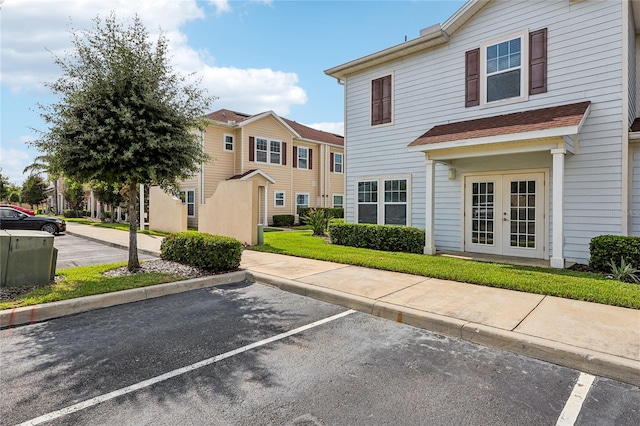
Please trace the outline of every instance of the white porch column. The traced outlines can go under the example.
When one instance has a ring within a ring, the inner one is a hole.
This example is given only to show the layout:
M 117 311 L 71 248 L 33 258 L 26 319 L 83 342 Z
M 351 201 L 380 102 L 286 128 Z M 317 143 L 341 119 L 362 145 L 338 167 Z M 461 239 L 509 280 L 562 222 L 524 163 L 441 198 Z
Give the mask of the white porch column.
M 564 162 L 566 151 L 563 147 L 550 150 L 553 157 L 553 183 L 552 188 L 553 194 L 552 198 L 553 206 L 552 225 L 553 229 L 552 236 L 552 240 L 553 254 L 550 260 L 550 266 L 554 268 L 565 268 L 565 261 L 563 251 L 564 246 L 563 231 L 563 202 L 564 198 L 563 194 L 564 180 Z
M 140 184 L 140 198 L 139 196 L 140 202 L 139 210 L 140 218 L 140 222 L 139 220 L 140 225 L 140 229 L 143 230 L 145 229 L 144 210 L 144 196 L 145 198 L 144 189 L 144 184 Z
M 426 162 L 426 198 L 425 221 L 425 241 L 424 254 L 433 255 L 436 253 L 436 249 L 434 239 L 434 200 L 435 178 L 435 161 L 427 159 Z
M 268 183 L 266 183 L 264 187 L 264 221 L 263 226 L 266 227 L 268 226 Z

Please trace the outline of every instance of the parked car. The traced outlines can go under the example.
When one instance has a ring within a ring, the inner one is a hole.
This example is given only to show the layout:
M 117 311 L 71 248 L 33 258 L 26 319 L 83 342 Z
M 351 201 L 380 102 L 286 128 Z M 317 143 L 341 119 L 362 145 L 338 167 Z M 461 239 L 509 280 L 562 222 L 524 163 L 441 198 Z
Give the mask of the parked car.
M 58 218 L 41 216 L 31 216 L 12 207 L 0 207 L 0 229 L 13 230 L 17 229 L 24 230 L 39 230 L 48 232 L 55 235 L 66 231 L 66 222 L 63 220 Z
M 35 216 L 35 212 L 33 210 L 14 205 L 8 204 L 0 204 L 0 207 L 9 207 L 27 214 L 30 216 Z

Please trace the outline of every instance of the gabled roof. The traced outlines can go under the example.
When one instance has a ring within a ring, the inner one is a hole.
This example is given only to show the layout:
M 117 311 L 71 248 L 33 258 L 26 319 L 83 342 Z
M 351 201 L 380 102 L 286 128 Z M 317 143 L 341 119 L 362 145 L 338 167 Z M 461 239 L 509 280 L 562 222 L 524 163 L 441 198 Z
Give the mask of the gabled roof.
M 260 176 L 270 183 L 274 184 L 276 181 L 264 172 L 258 169 L 252 169 L 242 174 L 238 174 L 231 177 L 226 180 L 241 180 L 243 181 L 248 180 L 256 176 Z
M 532 137 L 554 136 L 576 134 L 585 119 L 589 109 L 590 101 L 514 113 L 451 123 L 435 126 L 408 145 L 412 147 L 449 142 L 504 136 L 518 140 L 525 136 Z M 550 131 L 543 136 L 543 131 Z M 534 136 L 533 132 L 538 132 Z
M 245 125 L 263 118 L 267 116 L 271 116 L 278 121 L 289 131 L 293 134 L 295 138 L 324 143 L 340 146 L 344 146 L 344 137 L 333 133 L 327 132 L 312 128 L 291 120 L 278 116 L 274 111 L 267 111 L 259 114 L 251 115 L 225 109 L 221 109 L 204 116 L 208 119 L 225 125 L 241 127 Z

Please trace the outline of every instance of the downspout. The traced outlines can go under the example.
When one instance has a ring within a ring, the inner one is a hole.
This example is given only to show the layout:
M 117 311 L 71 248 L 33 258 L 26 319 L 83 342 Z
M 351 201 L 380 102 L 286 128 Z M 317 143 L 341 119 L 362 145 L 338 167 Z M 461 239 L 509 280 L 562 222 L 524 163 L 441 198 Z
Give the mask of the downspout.
M 200 172 L 200 190 L 199 188 L 200 196 L 200 204 L 204 204 L 205 200 L 204 191 L 204 176 L 205 162 L 201 163 Z M 205 134 L 204 130 L 201 130 L 201 136 L 200 134 L 201 142 L 201 148 L 204 154 L 205 150 L 205 145 L 204 134 Z
M 621 235 L 626 236 L 630 235 L 631 209 L 630 199 L 631 199 L 630 171 L 631 167 L 631 162 L 629 144 L 629 57 L 629 42 L 630 4 L 625 2 L 621 2 L 622 12 L 622 49 L 621 53 L 622 69 L 621 81 L 622 85 L 622 125 L 621 154 L 622 158 L 621 171 Z

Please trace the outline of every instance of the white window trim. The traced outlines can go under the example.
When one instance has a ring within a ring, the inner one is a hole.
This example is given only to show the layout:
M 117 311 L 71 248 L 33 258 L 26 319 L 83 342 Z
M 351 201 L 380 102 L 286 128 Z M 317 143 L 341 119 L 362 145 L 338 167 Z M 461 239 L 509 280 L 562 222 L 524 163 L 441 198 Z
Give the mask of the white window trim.
M 344 194 L 332 194 L 332 207 L 335 208 L 344 208 Z M 342 206 L 338 207 L 335 206 L 335 197 L 338 196 L 342 197 Z
M 529 80 L 529 30 L 525 29 L 518 32 L 497 38 L 484 42 L 480 45 L 480 107 L 492 107 L 527 101 L 529 94 L 528 84 Z M 521 38 L 521 75 L 520 88 L 521 96 L 490 102 L 486 102 L 487 94 L 486 50 L 488 46 L 511 40 L 517 38 Z
M 309 170 L 309 154 L 310 148 L 302 146 L 297 146 L 297 158 L 295 159 L 297 168 L 301 170 Z M 307 162 L 307 166 L 305 167 L 300 167 L 300 154 L 301 150 L 306 150 L 307 154 L 306 160 Z
M 277 208 L 281 208 L 286 207 L 286 195 L 285 191 L 274 191 L 274 207 Z M 278 205 L 277 202 L 277 194 L 281 194 L 280 193 L 282 194 L 282 200 L 283 204 L 282 205 Z
M 258 163 L 267 164 L 282 165 L 282 161 L 283 155 L 282 148 L 283 142 L 278 140 L 266 138 L 265 137 L 255 136 L 254 153 L 254 161 Z M 267 145 L 267 149 L 266 151 L 267 157 L 265 162 L 258 160 L 258 139 L 266 141 Z M 275 142 L 279 144 L 280 148 L 279 155 L 280 153 L 280 158 L 279 162 L 275 163 L 276 162 L 271 162 L 271 142 Z
M 309 193 L 301 192 L 296 192 L 295 195 L 295 205 L 296 209 L 295 210 L 295 214 L 298 214 L 298 207 L 311 207 L 310 204 L 310 195 Z M 307 203 L 306 205 L 302 205 L 298 204 L 298 197 L 299 195 L 303 195 L 307 197 Z
M 384 208 L 385 204 L 384 199 L 384 182 L 390 180 L 406 180 L 407 184 L 407 200 L 406 204 L 407 208 L 406 226 L 411 226 L 412 206 L 412 178 L 411 174 L 401 174 L 397 175 L 391 175 L 369 176 L 356 177 L 354 183 L 354 200 L 353 204 L 354 210 L 355 223 L 359 222 L 358 213 L 358 183 L 365 181 L 378 181 L 377 224 L 381 225 L 385 225 Z M 395 205 L 399 203 L 391 203 Z
M 369 79 L 369 87 L 368 91 L 369 95 L 368 100 L 368 118 L 369 128 L 380 128 L 393 125 L 394 124 L 395 116 L 394 112 L 395 110 L 395 77 L 394 72 L 389 72 L 379 75 L 375 76 Z M 372 112 L 371 108 L 372 92 L 372 81 L 391 75 L 391 119 L 389 123 L 385 123 L 374 125 L 371 124 Z
M 181 189 L 180 192 L 184 192 L 185 194 L 185 200 L 183 204 L 187 205 L 187 217 L 192 218 L 196 217 L 196 205 L 195 201 L 196 193 L 195 188 L 189 188 L 187 189 Z M 189 216 L 188 211 L 188 205 L 190 204 L 188 201 L 188 194 L 189 192 L 193 192 L 193 203 L 192 203 L 194 207 L 193 210 L 194 214 Z
M 223 150 L 226 152 L 233 152 L 235 149 L 235 139 L 234 135 L 225 133 L 224 135 L 223 133 Z M 232 149 L 227 149 L 227 137 L 231 137 L 231 141 Z
M 343 174 L 344 172 L 344 154 L 342 153 L 334 153 L 334 160 L 333 169 L 334 173 Z M 337 165 L 336 159 L 338 155 L 340 156 L 342 160 L 341 161 L 340 163 L 341 167 L 341 171 L 337 172 L 336 169 L 336 163 Z

